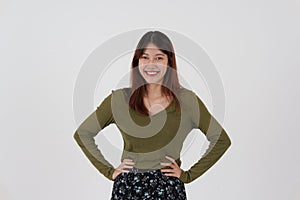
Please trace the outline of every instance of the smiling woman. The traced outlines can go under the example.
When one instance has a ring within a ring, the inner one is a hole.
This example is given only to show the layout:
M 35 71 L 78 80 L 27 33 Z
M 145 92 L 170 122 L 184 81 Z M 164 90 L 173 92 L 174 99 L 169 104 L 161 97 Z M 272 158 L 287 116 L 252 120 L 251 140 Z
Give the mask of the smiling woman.
M 75 139 L 93 165 L 108 179 L 114 181 L 112 190 L 111 199 L 170 199 L 183 200 L 187 199 L 185 184 L 193 181 L 199 177 L 218 161 L 232 143 L 225 130 L 211 114 L 202 101 L 194 92 L 183 87 L 179 84 L 174 50 L 171 42 L 166 35 L 158 31 L 150 31 L 145 34 L 139 42 L 133 56 L 131 70 L 131 87 L 114 90 L 105 98 L 97 108 L 80 126 L 73 135 Z M 95 143 L 94 137 L 103 129 L 111 124 L 115 124 L 120 131 L 124 142 L 124 147 L 120 165 L 116 168 L 105 159 Z M 181 169 L 180 153 L 185 139 L 194 127 L 201 130 L 205 135 L 210 144 L 203 157 L 196 162 L 188 171 Z
M 177 68 L 175 54 L 171 40 L 166 35 L 158 31 L 151 32 L 151 31 L 142 36 L 136 48 L 132 62 L 131 80 L 132 84 L 132 96 L 129 102 L 130 107 L 145 115 L 155 114 L 155 109 L 161 110 L 171 103 L 173 99 L 176 101 L 176 108 L 178 112 L 180 109 L 180 105 L 177 96 L 182 87 L 179 83 L 177 72 Z M 148 108 L 144 102 L 148 102 Z M 134 70 L 138 67 L 139 70 Z M 154 111 L 150 109 L 154 109 Z
M 168 65 L 168 58 L 166 54 L 159 50 L 157 46 L 152 43 L 149 43 L 141 57 L 139 59 L 139 71 L 148 84 L 148 90 L 152 90 L 153 91 L 149 94 L 153 94 L 153 96 L 145 95 L 144 100 L 147 104 L 147 110 L 149 110 L 149 115 L 153 115 L 159 112 L 169 105 L 171 100 L 170 98 L 167 99 L 163 97 L 159 96 L 155 96 L 161 92 L 158 89 L 157 94 L 153 92 L 155 89 L 155 87 L 158 88 L 162 85 L 163 79 L 167 69 Z M 152 104 L 151 106 L 150 100 L 151 98 Z

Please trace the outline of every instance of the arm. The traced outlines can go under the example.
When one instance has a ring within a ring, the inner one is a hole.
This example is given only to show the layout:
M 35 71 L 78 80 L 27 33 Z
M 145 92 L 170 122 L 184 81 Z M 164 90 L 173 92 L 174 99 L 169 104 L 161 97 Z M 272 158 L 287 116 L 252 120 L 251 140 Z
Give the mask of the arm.
M 97 169 L 97 170 L 110 180 L 112 180 L 112 175 L 114 171 L 114 167 L 105 159 L 101 152 L 97 147 L 94 138 L 100 131 L 111 123 L 115 123 L 113 117 L 111 109 L 111 94 L 106 97 L 93 113 L 90 114 L 81 124 L 75 132 L 73 137 L 76 141 L 84 153 L 91 162 Z
M 205 135 L 207 139 L 210 143 L 208 148 L 205 153 L 200 160 L 199 160 L 187 171 L 182 170 L 182 172 L 179 179 L 186 184 L 191 182 L 200 176 L 216 163 L 229 147 L 231 145 L 231 141 L 228 136 L 226 132 L 214 117 L 210 113 L 204 104 L 199 97 L 195 93 L 195 98 L 197 99 L 196 104 L 191 104 L 200 108 L 198 109 L 192 109 L 191 116 L 192 121 L 194 125 L 193 128 L 199 128 Z

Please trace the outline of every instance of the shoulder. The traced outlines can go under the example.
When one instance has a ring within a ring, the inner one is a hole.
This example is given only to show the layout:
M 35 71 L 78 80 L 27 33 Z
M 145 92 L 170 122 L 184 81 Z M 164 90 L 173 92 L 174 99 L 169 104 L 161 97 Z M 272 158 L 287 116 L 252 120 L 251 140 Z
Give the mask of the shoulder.
M 196 101 L 200 99 L 198 95 L 191 89 L 185 88 L 186 87 L 182 87 L 178 90 L 177 95 L 178 95 L 177 98 L 183 102 L 187 102 L 190 103 L 194 101 Z M 108 96 L 114 96 L 119 98 L 120 97 L 124 97 L 127 99 L 130 97 L 131 89 L 130 87 L 123 87 L 121 88 L 112 89 L 111 91 L 111 94 Z
M 129 87 L 121 87 L 123 88 L 119 88 L 113 89 L 112 88 L 110 96 L 111 100 L 111 104 L 112 102 L 113 106 L 116 106 L 118 107 L 125 104 L 123 103 L 126 102 L 128 103 L 128 100 L 130 96 L 130 91 L 131 91 Z
M 112 89 L 111 91 L 111 95 L 118 98 L 123 97 L 121 98 L 125 97 L 127 99 L 129 96 L 130 98 L 130 87 L 121 87 L 123 88 Z
M 111 94 L 118 93 L 127 93 L 131 90 L 130 89 L 129 87 L 123 87 L 121 88 L 112 89 L 111 91 Z
M 111 89 L 111 91 L 107 94 L 106 95 L 102 101 L 101 104 L 104 104 L 108 106 L 108 104 L 112 102 L 114 98 L 115 99 L 119 99 L 121 94 L 123 96 L 125 95 L 123 94 L 127 91 L 128 91 L 129 88 L 125 88 L 125 87 L 123 88 Z
M 198 98 L 199 98 L 195 92 L 190 89 L 182 87 L 179 91 L 178 94 L 180 99 L 184 102 L 190 102 L 197 99 Z
M 186 94 L 184 95 L 189 94 L 195 93 L 192 91 L 192 90 L 184 87 L 181 87 L 179 90 L 180 95 L 181 94 Z
M 199 110 L 205 110 L 206 108 L 206 107 L 203 100 L 193 91 L 191 89 L 183 88 L 179 94 L 179 98 L 181 102 L 180 102 L 184 109 L 191 113 L 197 113 L 201 111 Z

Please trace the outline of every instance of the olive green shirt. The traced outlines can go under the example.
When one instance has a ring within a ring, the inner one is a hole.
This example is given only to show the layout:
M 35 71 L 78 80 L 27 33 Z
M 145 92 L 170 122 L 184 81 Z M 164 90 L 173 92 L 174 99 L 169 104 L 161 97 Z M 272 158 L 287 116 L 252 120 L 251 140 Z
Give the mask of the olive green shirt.
M 75 132 L 74 137 L 81 149 L 94 166 L 106 177 L 112 181 L 112 175 L 115 169 L 113 165 L 105 159 L 95 142 L 94 137 L 103 129 L 111 124 L 115 124 L 123 137 L 124 145 L 121 161 L 125 158 L 132 159 L 135 163 L 134 167 L 142 169 L 153 169 L 170 168 L 159 164 L 162 162 L 171 162 L 165 158 L 166 155 L 174 158 L 179 166 L 181 165 L 180 154 L 185 139 L 192 129 L 200 129 L 210 143 L 203 156 L 187 171 L 183 170 L 179 178 L 182 182 L 187 183 L 191 182 L 200 176 L 216 163 L 232 143 L 226 132 L 214 117 L 210 113 L 200 98 L 191 90 L 183 88 L 177 97 L 180 102 L 181 109 L 178 113 L 175 108 L 175 99 L 163 110 L 153 115 L 148 116 L 140 113 L 129 107 L 128 103 L 129 95 L 128 88 L 120 88 L 112 91 L 101 103 L 94 112 L 89 115 L 81 124 Z

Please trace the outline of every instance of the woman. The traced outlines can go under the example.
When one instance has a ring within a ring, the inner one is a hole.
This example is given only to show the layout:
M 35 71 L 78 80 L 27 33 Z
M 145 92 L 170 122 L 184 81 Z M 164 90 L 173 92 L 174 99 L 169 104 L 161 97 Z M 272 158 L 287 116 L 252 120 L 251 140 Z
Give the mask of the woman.
M 193 181 L 214 165 L 230 146 L 231 142 L 226 132 L 218 122 L 210 113 L 202 101 L 194 92 L 183 87 L 179 83 L 175 55 L 172 43 L 166 35 L 158 31 L 148 31 L 140 40 L 134 53 L 131 69 L 131 87 L 113 90 L 101 103 L 93 113 L 79 126 L 74 135 L 75 139 L 85 154 L 95 167 L 108 179 L 114 181 L 112 190 L 111 199 L 187 199 L 185 184 Z M 116 168 L 109 163 L 103 156 L 95 143 L 94 137 L 103 129 L 111 124 L 115 124 L 122 135 L 124 146 L 120 165 Z M 190 131 L 195 128 L 199 129 L 204 133 L 210 144 L 204 155 L 187 171 L 181 169 L 180 153 L 184 141 Z

